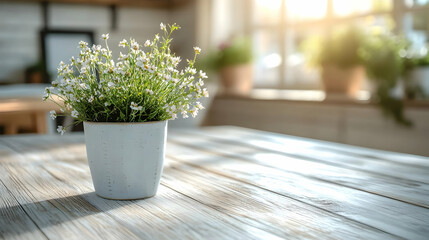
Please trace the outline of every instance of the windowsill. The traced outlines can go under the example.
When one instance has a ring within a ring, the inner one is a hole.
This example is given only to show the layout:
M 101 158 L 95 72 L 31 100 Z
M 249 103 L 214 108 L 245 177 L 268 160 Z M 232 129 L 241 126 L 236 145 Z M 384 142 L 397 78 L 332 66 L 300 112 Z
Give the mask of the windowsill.
M 367 105 L 374 105 L 370 100 L 371 95 L 370 91 L 361 91 L 358 93 L 356 98 L 352 98 L 342 95 L 332 95 L 326 96 L 325 92 L 321 90 L 290 90 L 268 89 L 253 89 L 249 95 L 230 95 L 218 94 L 215 98 L 222 99 L 253 100 L 260 101 L 277 101 L 309 103 L 336 104 Z M 407 107 L 420 107 L 429 108 L 429 100 L 408 100 L 404 102 Z

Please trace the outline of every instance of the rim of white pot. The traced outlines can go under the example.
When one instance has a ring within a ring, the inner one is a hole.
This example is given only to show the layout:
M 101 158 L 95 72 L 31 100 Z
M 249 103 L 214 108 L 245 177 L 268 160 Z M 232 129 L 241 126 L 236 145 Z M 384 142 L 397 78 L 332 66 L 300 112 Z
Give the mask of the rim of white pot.
M 156 124 L 164 122 L 166 122 L 169 120 L 161 120 L 163 121 L 158 121 L 140 122 L 97 122 L 89 121 L 85 121 L 83 122 L 89 124 L 106 125 L 128 125 L 133 124 L 137 125 L 146 124 Z

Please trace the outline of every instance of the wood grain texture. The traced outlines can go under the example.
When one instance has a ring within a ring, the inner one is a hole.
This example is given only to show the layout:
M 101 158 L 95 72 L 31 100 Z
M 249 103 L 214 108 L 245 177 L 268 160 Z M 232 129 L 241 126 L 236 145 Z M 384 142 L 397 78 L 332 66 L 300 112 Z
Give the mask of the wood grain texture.
M 131 201 L 116 201 L 103 199 L 95 195 L 86 158 L 84 139 L 80 133 L 63 136 L 17 136 L 0 138 L 0 238 L 11 239 L 225 239 L 425 239 L 429 234 L 428 183 L 410 178 L 397 177 L 391 172 L 370 171 L 377 160 L 387 165 L 402 166 L 409 172 L 415 168 L 424 169 L 416 174 L 424 173 L 427 166 L 424 158 L 339 145 L 230 127 L 217 127 L 196 131 L 170 132 L 167 148 L 167 161 L 158 194 L 153 198 Z M 301 155 L 283 151 L 287 142 L 297 152 L 308 150 Z M 339 163 L 340 156 L 353 158 Z
M 197 201 L 236 218 L 247 225 L 252 225 L 264 230 L 273 232 L 286 239 L 381 239 L 386 238 L 395 239 L 397 237 L 366 225 L 358 223 L 293 199 L 284 197 L 280 195 L 265 190 L 236 180 L 225 178 L 224 176 L 205 171 L 173 160 L 171 167 L 166 169 L 166 173 L 162 182 L 167 186 L 188 196 Z
M 188 131 L 180 136 L 187 138 L 179 140 L 180 144 L 186 146 L 218 154 L 220 153 L 212 150 L 215 147 L 222 149 L 224 156 L 229 156 L 271 167 L 291 172 L 319 180 L 333 183 L 353 188 L 402 201 L 424 207 L 429 208 L 429 185 L 416 181 L 383 174 L 357 170 L 343 166 L 339 166 L 325 163 L 320 161 L 312 155 L 305 158 L 272 150 L 272 146 L 266 143 L 270 147 L 264 147 L 264 145 L 258 145 L 257 148 L 252 144 L 252 138 L 248 136 L 242 141 L 243 138 L 234 139 L 226 134 L 202 134 L 199 132 Z M 229 150 L 230 145 L 243 147 L 247 146 L 248 149 L 241 149 L 248 154 L 234 154 L 234 150 Z M 199 139 L 196 141 L 189 141 L 185 139 Z M 174 142 L 174 133 L 170 138 Z M 209 143 L 210 148 L 206 147 Z M 307 153 L 304 149 L 302 152 Z
M 30 240 L 35 239 L 47 239 L 46 237 L 34 223 L 17 201 L 1 181 L 0 182 L 0 239 L 26 239 Z
M 237 155 L 228 155 L 226 158 L 218 154 L 203 150 L 199 152 L 197 148 L 190 148 L 175 146 L 173 151 L 172 140 L 176 139 L 175 143 L 183 144 L 189 137 L 183 136 L 175 137 L 170 135 L 170 143 L 169 148 L 174 152 L 174 156 L 177 160 L 184 161 L 188 164 L 231 178 L 254 185 L 309 204 L 357 221 L 363 223 L 370 225 L 382 230 L 405 238 L 420 239 L 425 239 L 429 234 L 429 209 L 417 206 L 392 199 L 347 187 L 306 177 L 292 172 L 289 172 L 237 159 Z M 227 151 L 227 146 L 223 146 L 223 151 Z M 188 160 L 190 158 L 199 159 L 196 161 Z M 199 141 L 194 136 L 193 141 Z M 293 169 L 294 165 L 288 165 Z
M 161 186 L 156 197 L 137 201 L 113 201 L 100 198 L 94 195 L 88 167 L 71 167 L 72 163 L 64 163 L 71 156 L 55 154 L 57 149 L 53 149 L 54 154 L 50 155 L 48 149 L 44 149 L 42 154 L 37 154 L 38 164 L 24 164 L 25 159 L 37 152 L 39 145 L 55 145 L 60 143 L 44 138 L 36 143 L 23 139 L 9 141 L 8 145 L 15 147 L 21 146 L 27 151 L 23 154 L 10 154 L 4 169 L 0 173 L 1 179 L 9 186 L 14 186 L 13 193 L 19 195 L 22 208 L 27 209 L 29 215 L 49 238 L 74 238 L 87 237 L 93 239 L 174 239 L 180 238 L 189 239 L 235 239 L 239 236 L 248 239 L 278 238 L 275 234 L 264 231 L 250 225 L 243 226 L 242 222 L 219 212 L 171 189 Z M 75 150 L 80 149 L 76 152 L 70 151 L 71 155 L 80 154 L 84 148 L 84 144 L 75 144 Z M 87 159 L 75 158 L 76 166 Z M 1 230 L 9 233 L 7 228 Z M 65 161 L 60 157 L 65 156 Z M 27 176 L 19 178 L 15 176 Z

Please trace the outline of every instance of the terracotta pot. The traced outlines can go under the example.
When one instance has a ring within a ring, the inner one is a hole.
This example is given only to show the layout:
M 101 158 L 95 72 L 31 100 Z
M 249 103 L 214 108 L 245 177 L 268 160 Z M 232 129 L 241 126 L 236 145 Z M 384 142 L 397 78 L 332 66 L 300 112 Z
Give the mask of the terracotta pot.
M 224 67 L 220 70 L 220 80 L 222 87 L 222 93 L 229 95 L 248 95 L 252 88 L 252 80 L 253 68 L 252 64 L 245 64 L 243 65 L 239 65 Z
M 366 73 L 364 67 L 359 65 L 346 68 L 342 68 L 336 65 L 323 65 L 321 77 L 324 86 L 324 90 L 327 96 L 330 95 L 343 95 L 343 96 L 355 98 L 360 90 L 361 90 L 362 84 L 365 78 Z

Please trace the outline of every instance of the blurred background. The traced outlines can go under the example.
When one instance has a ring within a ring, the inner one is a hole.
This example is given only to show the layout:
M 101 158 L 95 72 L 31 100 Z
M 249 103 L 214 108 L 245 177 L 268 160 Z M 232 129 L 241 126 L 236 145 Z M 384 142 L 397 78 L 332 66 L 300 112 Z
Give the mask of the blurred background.
M 199 67 L 209 72 L 209 80 L 207 84 L 211 97 L 205 102 L 206 110 L 195 119 L 187 121 L 180 120 L 170 121 L 170 128 L 191 128 L 214 125 L 232 125 L 380 149 L 429 156 L 429 0 L 171 0 L 52 0 L 48 1 L 28 0 L 10 1 L 0 1 L 0 134 L 19 134 L 26 133 L 55 134 L 56 125 L 72 120 L 60 118 L 55 123 L 47 118 L 48 111 L 57 108 L 54 104 L 40 101 L 46 84 L 56 79 L 56 69 L 59 62 L 78 54 L 77 44 L 81 40 L 94 44 L 101 44 L 100 34 L 110 33 L 110 49 L 119 53 L 118 41 L 132 37 L 142 44 L 158 32 L 160 22 L 178 24 L 183 28 L 174 35 L 173 51 L 184 59 L 193 55 L 192 46 L 203 48 Z M 78 125 L 73 131 L 82 131 Z

